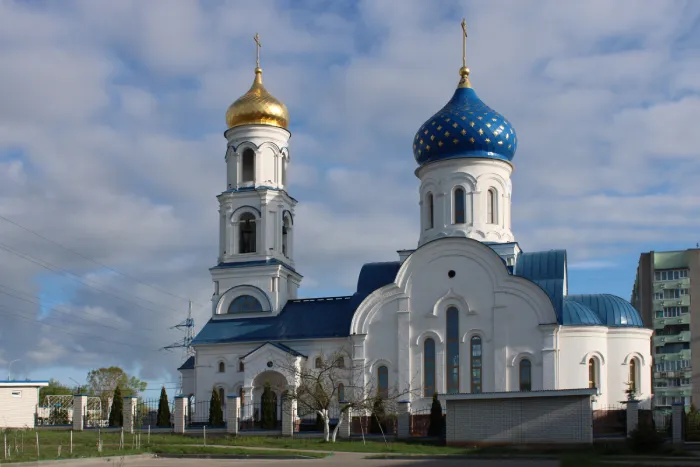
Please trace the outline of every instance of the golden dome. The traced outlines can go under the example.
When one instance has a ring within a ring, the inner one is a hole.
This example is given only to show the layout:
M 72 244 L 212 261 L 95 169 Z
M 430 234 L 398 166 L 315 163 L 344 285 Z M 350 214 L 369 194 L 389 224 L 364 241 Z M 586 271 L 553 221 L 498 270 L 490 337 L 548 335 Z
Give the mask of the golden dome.
M 238 126 L 252 124 L 262 124 L 274 126 L 287 129 L 289 122 L 289 114 L 285 105 L 269 93 L 263 85 L 262 78 L 262 69 L 259 67 L 255 67 L 255 79 L 249 91 L 230 105 L 226 113 L 226 122 L 229 129 Z

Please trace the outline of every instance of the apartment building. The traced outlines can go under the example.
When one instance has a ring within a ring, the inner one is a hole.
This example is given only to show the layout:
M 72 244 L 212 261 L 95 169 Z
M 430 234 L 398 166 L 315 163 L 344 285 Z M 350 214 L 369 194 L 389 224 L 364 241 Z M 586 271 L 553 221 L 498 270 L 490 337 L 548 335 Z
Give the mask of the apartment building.
M 648 368 L 652 373 L 653 402 L 655 407 L 670 409 L 672 404 L 682 402 L 687 406 L 700 403 L 700 379 L 694 377 L 700 370 L 700 248 L 685 250 L 641 253 L 631 299 L 631 303 L 640 313 L 644 326 L 654 331 L 651 343 L 651 351 L 654 361 Z M 695 304 L 691 298 L 696 295 Z

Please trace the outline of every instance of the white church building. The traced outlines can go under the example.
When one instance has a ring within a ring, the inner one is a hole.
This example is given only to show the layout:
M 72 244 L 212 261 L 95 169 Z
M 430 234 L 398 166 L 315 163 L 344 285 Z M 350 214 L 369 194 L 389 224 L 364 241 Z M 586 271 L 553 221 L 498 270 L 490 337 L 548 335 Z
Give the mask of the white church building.
M 223 395 L 240 394 L 243 406 L 259 402 L 264 383 L 269 380 L 277 394 L 295 383 L 275 368 L 274 361 L 291 356 L 304 365 L 313 365 L 317 357 L 345 349 L 348 353 L 348 367 L 363 368 L 356 381 L 374 381 L 381 391 L 410 386 L 412 407 L 427 408 L 434 393 L 445 394 L 587 388 L 597 388 L 594 407 L 618 404 L 627 398 L 625 391 L 631 383 L 643 405 L 649 407 L 651 395 L 650 330 L 643 328 L 639 313 L 624 299 L 609 294 L 569 295 L 566 250 L 528 251 L 520 247 L 511 229 L 511 176 L 518 139 L 512 124 L 478 98 L 469 80 L 469 68 L 461 67 L 458 88 L 444 107 L 424 122 L 406 148 L 411 148 L 418 166 L 420 230 L 415 248 L 399 250 L 397 261 L 365 264 L 360 270 L 355 293 L 349 296 L 297 299 L 302 277 L 294 262 L 295 200 L 287 190 L 287 169 L 291 162 L 288 108 L 265 89 L 259 65 L 251 89 L 227 108 L 226 189 L 219 195 L 220 235 L 218 262 L 210 271 L 213 279 L 212 316 L 192 342 L 196 355 L 182 364 L 183 393 L 207 401 L 214 387 Z

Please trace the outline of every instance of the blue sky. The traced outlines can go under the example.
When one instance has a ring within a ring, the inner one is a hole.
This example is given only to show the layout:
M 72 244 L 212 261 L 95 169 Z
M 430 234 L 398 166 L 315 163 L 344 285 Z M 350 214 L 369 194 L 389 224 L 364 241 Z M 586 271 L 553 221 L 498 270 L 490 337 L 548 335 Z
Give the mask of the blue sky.
M 0 364 L 22 357 L 12 368 L 23 376 L 83 380 L 89 368 L 120 364 L 153 384 L 176 381 L 180 353 L 157 350 L 181 338 L 171 327 L 184 319 L 191 298 L 199 326 L 208 318 L 211 287 L 208 269 L 215 261 L 218 231 L 216 194 L 223 190 L 224 112 L 252 83 L 255 51 L 252 35 L 260 32 L 265 85 L 290 108 L 291 120 L 290 193 L 300 201 L 295 222 L 296 265 L 303 275 L 302 296 L 349 295 L 363 262 L 395 259 L 397 250 L 414 247 L 418 239 L 418 195 L 410 144 L 416 129 L 452 96 L 461 64 L 460 19 L 466 16 L 469 30 L 468 61 L 475 90 L 484 101 L 509 119 L 520 135 L 513 180 L 513 231 L 523 250 L 568 249 L 570 293 L 609 292 L 629 299 L 639 255 L 642 251 L 691 248 L 699 241 L 697 119 L 700 109 L 700 4 L 689 0 L 650 2 L 640 9 L 636 0 L 572 2 L 552 0 L 442 1 L 438 9 L 428 0 L 302 1 L 134 1 L 107 2 L 77 1 L 1 2 L 0 17 L 0 215 L 40 233 L 46 240 L 0 219 Z

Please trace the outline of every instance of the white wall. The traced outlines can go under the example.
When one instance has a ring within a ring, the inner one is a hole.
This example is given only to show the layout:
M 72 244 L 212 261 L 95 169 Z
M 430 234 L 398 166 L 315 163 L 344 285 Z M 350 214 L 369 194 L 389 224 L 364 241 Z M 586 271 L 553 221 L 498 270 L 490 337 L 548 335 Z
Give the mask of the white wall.
M 488 159 L 462 158 L 436 162 L 420 167 L 415 174 L 421 179 L 420 196 L 421 216 L 419 246 L 436 238 L 455 236 L 460 236 L 479 240 L 503 243 L 515 241 L 511 229 L 511 181 L 512 165 L 504 161 Z M 458 186 L 464 189 L 467 195 L 466 224 L 453 224 L 453 190 Z M 487 195 L 489 188 L 495 188 L 497 192 L 497 223 L 487 223 Z M 434 226 L 431 230 L 427 222 L 428 216 L 426 197 L 428 192 L 433 193 L 434 213 Z
M 6 387 L 0 386 L 0 428 L 23 428 L 27 427 L 32 428 L 35 426 L 35 417 L 39 396 L 39 387 L 16 386 Z

